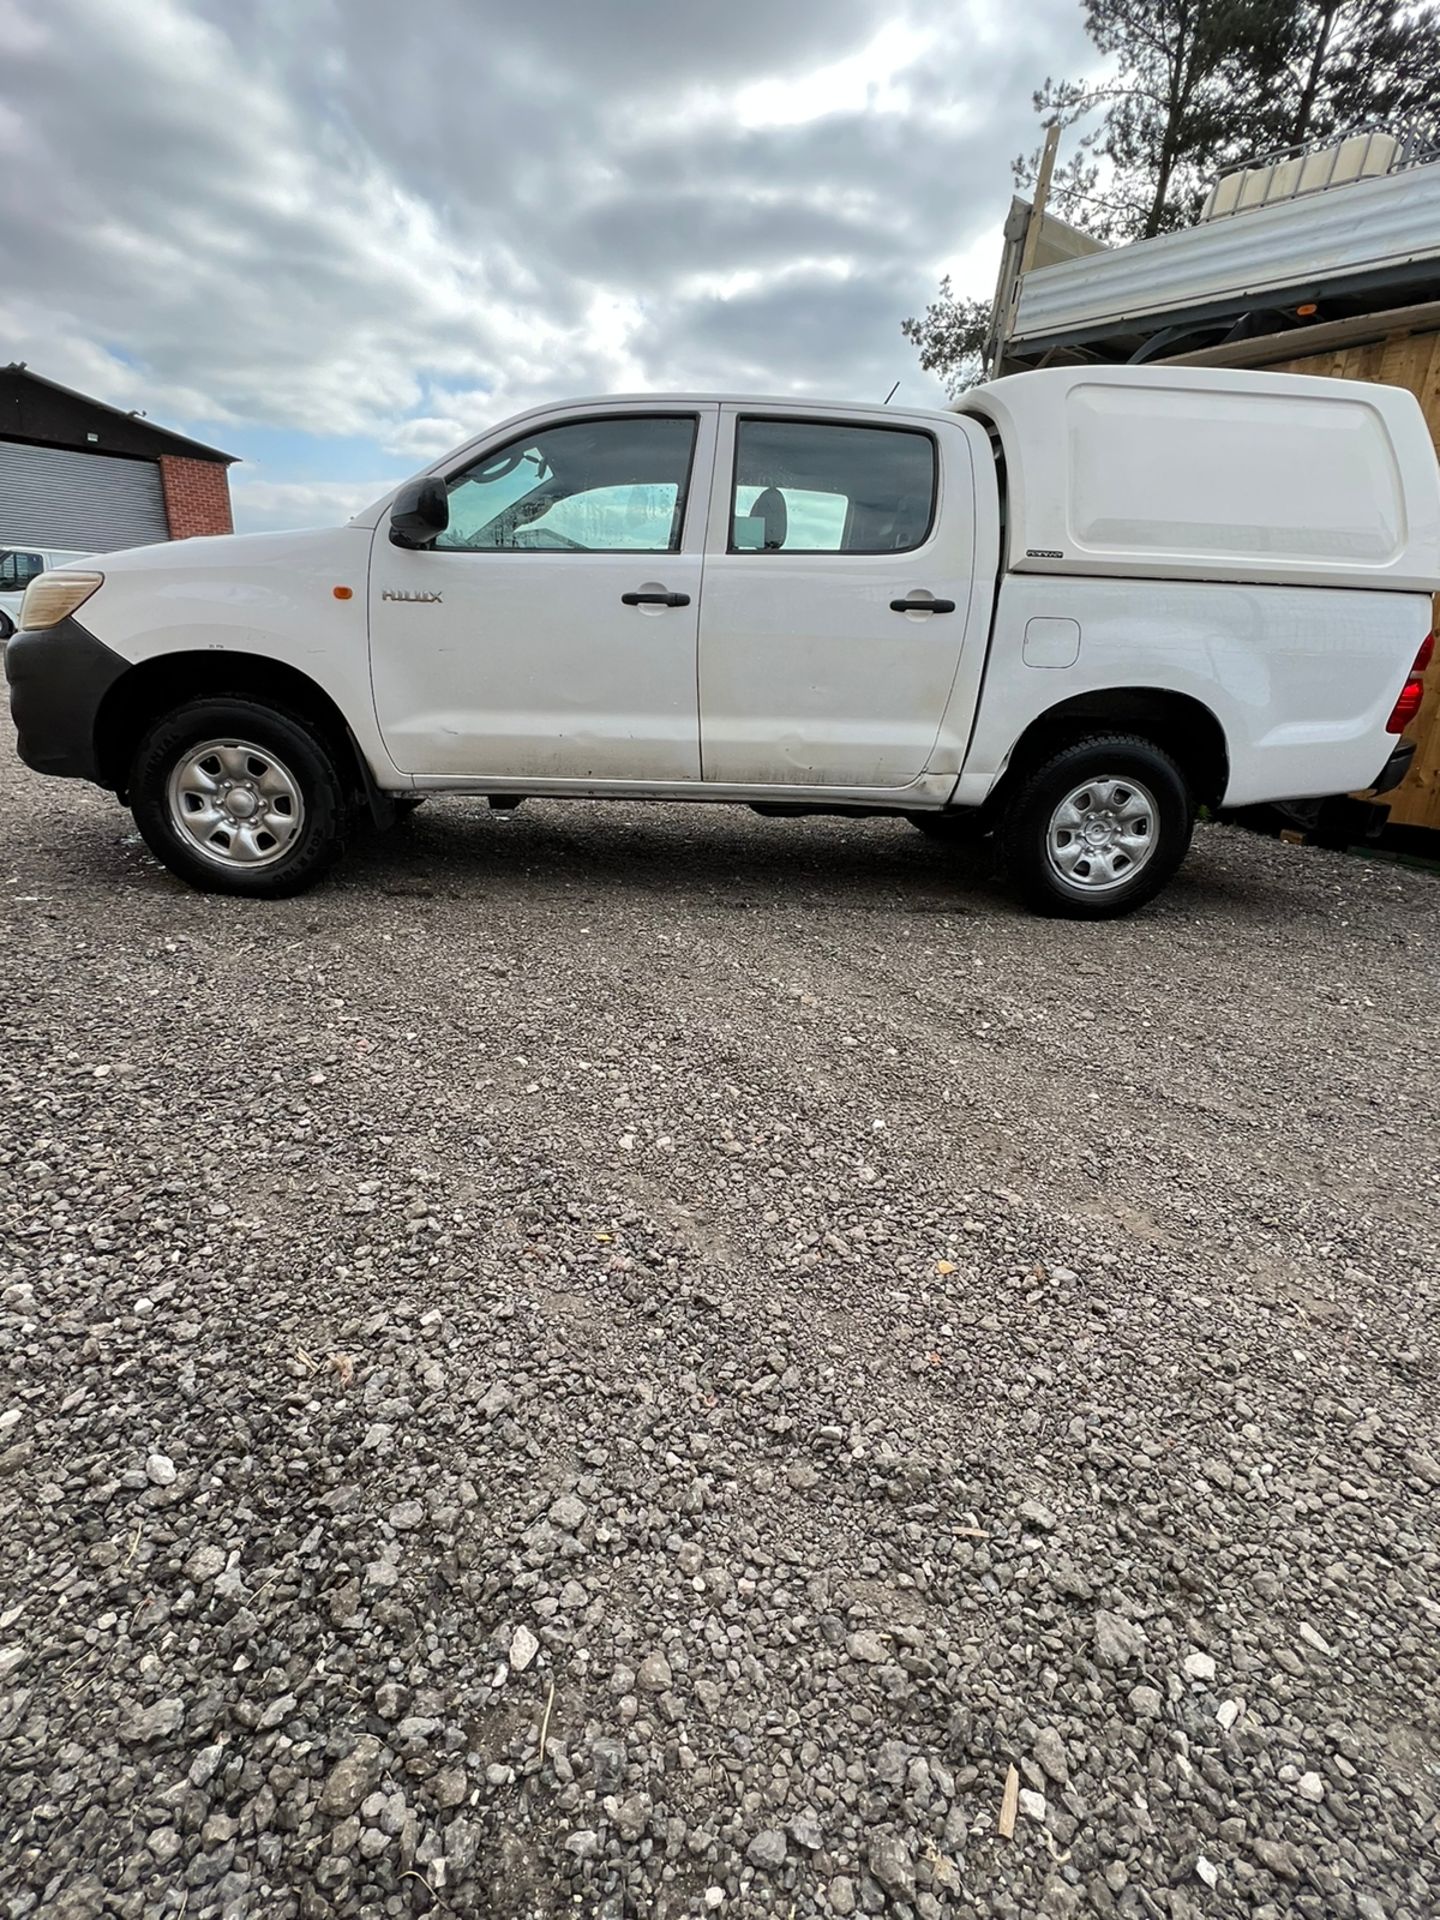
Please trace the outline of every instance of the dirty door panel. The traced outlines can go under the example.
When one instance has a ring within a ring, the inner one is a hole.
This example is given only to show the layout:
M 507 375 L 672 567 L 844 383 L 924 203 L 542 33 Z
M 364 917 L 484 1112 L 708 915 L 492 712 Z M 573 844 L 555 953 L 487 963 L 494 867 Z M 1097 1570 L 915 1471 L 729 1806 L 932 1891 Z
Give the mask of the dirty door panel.
M 409 551 L 390 544 L 385 524 L 376 531 L 371 570 L 371 659 L 377 714 L 387 748 L 397 765 L 414 776 L 483 780 L 673 782 L 699 779 L 696 662 L 704 523 L 714 446 L 715 408 L 660 411 L 633 407 L 561 422 L 512 445 L 489 448 L 448 480 L 452 523 L 430 551 Z
M 742 406 L 723 410 L 700 636 L 701 749 L 704 778 L 711 782 L 890 789 L 908 786 L 924 772 L 945 711 L 964 639 L 974 548 L 974 481 L 969 443 L 957 426 L 896 416 L 893 424 Z

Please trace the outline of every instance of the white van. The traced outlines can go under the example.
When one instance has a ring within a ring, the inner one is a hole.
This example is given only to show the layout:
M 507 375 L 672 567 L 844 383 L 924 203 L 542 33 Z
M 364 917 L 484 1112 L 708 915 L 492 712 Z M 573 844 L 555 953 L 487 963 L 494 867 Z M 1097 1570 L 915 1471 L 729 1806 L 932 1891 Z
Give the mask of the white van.
M 357 809 L 384 822 L 400 800 L 448 793 L 739 802 L 778 812 L 894 813 L 936 833 L 994 829 L 1025 897 L 1040 910 L 1094 919 L 1131 910 L 1155 894 L 1183 860 L 1196 810 L 1392 786 L 1409 763 L 1403 728 L 1418 707 L 1432 594 L 1440 585 L 1440 478 L 1418 403 L 1398 389 L 1286 376 L 1164 368 L 1037 371 L 973 390 L 953 414 L 706 396 L 603 398 L 541 408 L 484 433 L 338 528 L 131 549 L 33 582 L 7 662 L 21 754 L 34 769 L 94 780 L 126 799 L 155 854 L 193 886 L 257 896 L 298 892 L 335 861 Z

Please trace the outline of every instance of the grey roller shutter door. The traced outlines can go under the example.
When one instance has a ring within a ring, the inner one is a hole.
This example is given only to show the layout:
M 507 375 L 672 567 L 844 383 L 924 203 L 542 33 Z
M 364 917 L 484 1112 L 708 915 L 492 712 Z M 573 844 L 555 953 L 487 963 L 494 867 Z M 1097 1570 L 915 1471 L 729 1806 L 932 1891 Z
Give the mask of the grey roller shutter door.
M 28 543 L 96 553 L 168 540 L 169 532 L 157 463 L 0 440 L 0 544 Z

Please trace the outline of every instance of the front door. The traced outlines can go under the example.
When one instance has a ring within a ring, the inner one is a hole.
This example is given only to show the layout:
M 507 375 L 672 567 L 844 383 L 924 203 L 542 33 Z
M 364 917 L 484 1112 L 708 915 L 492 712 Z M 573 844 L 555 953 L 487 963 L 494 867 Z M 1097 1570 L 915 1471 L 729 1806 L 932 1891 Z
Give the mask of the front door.
M 968 441 L 959 426 L 896 416 L 727 406 L 723 412 L 700 639 L 701 758 L 706 781 L 753 786 L 832 786 L 889 792 L 914 783 L 926 771 L 957 672 L 972 587 L 975 485 Z
M 714 451 L 717 408 L 598 408 L 565 415 L 487 449 L 446 478 L 451 521 L 429 550 L 410 551 L 391 544 L 383 520 L 371 549 L 370 608 L 372 677 L 379 724 L 390 756 L 405 773 L 458 782 L 685 782 L 700 778 L 696 662 L 705 509 Z

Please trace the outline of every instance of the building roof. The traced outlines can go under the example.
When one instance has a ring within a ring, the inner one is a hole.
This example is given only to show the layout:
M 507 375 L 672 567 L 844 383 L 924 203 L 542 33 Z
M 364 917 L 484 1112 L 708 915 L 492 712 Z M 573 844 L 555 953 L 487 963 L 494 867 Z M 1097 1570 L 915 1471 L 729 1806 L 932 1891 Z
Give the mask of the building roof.
M 107 453 L 153 458 L 165 454 L 229 465 L 239 458 L 152 422 L 137 412 L 127 412 L 67 388 L 33 371 L 23 362 L 13 362 L 0 369 L 0 438 Z

